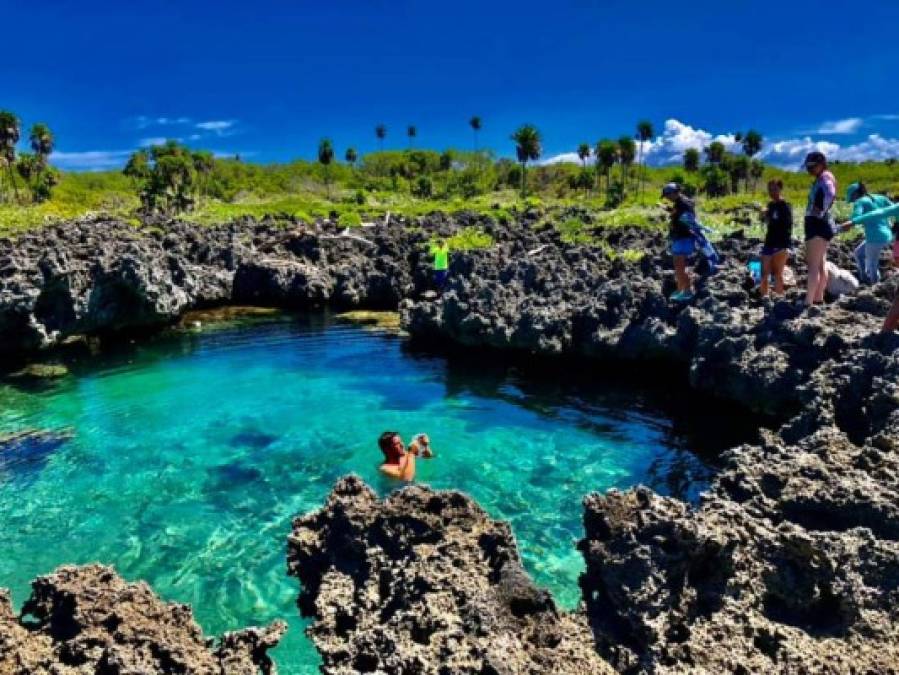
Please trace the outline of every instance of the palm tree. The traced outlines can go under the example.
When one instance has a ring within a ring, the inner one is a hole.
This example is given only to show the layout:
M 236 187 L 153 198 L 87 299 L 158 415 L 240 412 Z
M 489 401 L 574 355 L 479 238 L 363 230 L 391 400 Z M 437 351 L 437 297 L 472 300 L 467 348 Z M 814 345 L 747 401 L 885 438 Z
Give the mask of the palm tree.
M 726 149 L 724 144 L 718 141 L 713 141 L 704 150 L 708 163 L 714 166 L 720 165 L 725 155 Z
M 355 164 L 357 160 L 357 151 L 351 147 L 346 150 L 345 155 L 345 161 L 350 164 L 353 169 L 355 169 Z
M 730 180 L 730 191 L 735 194 L 739 192 L 739 187 L 741 179 L 745 182 L 748 177 L 750 168 L 749 160 L 746 156 L 740 155 L 736 155 L 729 153 L 725 153 L 720 164 L 720 168 L 727 174 Z
M 595 149 L 595 155 L 598 167 L 601 167 L 606 177 L 606 193 L 608 196 L 611 169 L 618 160 L 619 150 L 618 145 L 613 141 L 609 139 L 603 139 L 597 142 Z
M 516 143 L 516 150 L 517 158 L 522 167 L 522 175 L 521 186 L 522 196 L 526 195 L 526 174 L 527 162 L 539 159 L 542 152 L 541 137 L 539 132 L 535 126 L 529 124 L 525 124 L 518 129 L 510 138 Z
M 141 149 L 134 152 L 129 158 L 123 170 L 123 174 L 131 179 L 135 187 L 143 180 L 149 177 L 150 173 L 149 154 L 146 149 Z
M 748 157 L 751 163 L 756 154 L 757 154 L 761 151 L 763 144 L 763 138 L 761 134 L 755 130 L 751 129 L 742 136 L 742 147 L 744 154 Z M 755 188 L 755 181 L 753 181 L 753 191 Z
M 11 112 L 0 109 L 0 156 L 5 162 L 7 167 L 10 180 L 13 186 L 16 199 L 18 201 L 19 195 L 14 173 L 13 168 L 16 158 L 16 145 L 19 141 L 20 137 L 20 122 L 17 116 Z
M 689 148 L 685 150 L 683 157 L 683 165 L 686 172 L 693 173 L 698 171 L 700 163 L 700 153 L 698 149 L 694 148 Z
M 469 120 L 469 124 L 473 131 L 474 137 L 474 151 L 477 152 L 478 148 L 478 133 L 482 127 L 482 119 L 478 116 L 474 116 Z
M 214 169 L 215 165 L 214 155 L 211 151 L 194 151 L 191 156 L 196 172 L 202 179 L 200 184 L 201 194 L 204 198 L 208 193 L 208 189 L 209 177 Z
M 383 146 L 384 140 L 387 134 L 387 127 L 382 123 L 376 126 L 375 131 L 376 136 L 379 142 L 379 149 L 383 152 Z
M 629 172 L 629 167 L 632 165 L 636 155 L 636 145 L 633 139 L 629 136 L 621 136 L 618 141 L 619 151 L 619 159 L 622 169 L 622 186 L 626 191 L 627 180 Z
M 411 150 L 413 140 L 417 135 L 417 128 L 413 125 L 408 125 L 406 134 L 407 133 L 409 147 Z
M 329 139 L 322 139 L 318 148 L 318 161 L 323 165 L 325 173 L 325 180 L 328 199 L 330 200 L 331 196 L 330 183 L 330 165 L 334 157 L 334 151 L 332 143 Z
M 23 179 L 27 184 L 40 173 L 40 160 L 35 153 L 20 153 L 16 163 L 16 171 Z
M 31 147 L 42 166 L 46 166 L 48 158 L 54 148 L 54 137 L 51 131 L 47 125 L 43 123 L 36 123 L 31 127 L 29 139 Z
M 643 163 L 643 159 L 644 143 L 652 139 L 654 134 L 654 130 L 651 122 L 647 120 L 643 120 L 637 123 L 637 139 L 639 142 L 639 151 L 638 164 L 640 168 L 640 185 L 639 192 L 642 197 L 645 180 L 645 167 Z
M 578 147 L 577 152 L 578 156 L 582 163 L 582 167 L 586 168 L 586 159 L 590 157 L 591 151 L 590 145 L 587 143 L 581 143 Z
M 758 179 L 762 178 L 764 171 L 764 166 L 763 162 L 757 159 L 752 159 L 750 167 L 750 174 L 753 180 L 753 191 L 757 183 Z

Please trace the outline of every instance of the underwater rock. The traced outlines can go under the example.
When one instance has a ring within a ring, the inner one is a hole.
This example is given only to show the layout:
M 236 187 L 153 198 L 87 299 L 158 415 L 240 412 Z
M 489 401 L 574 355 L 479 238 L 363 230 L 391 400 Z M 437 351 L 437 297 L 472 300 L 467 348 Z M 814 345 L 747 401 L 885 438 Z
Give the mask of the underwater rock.
M 235 305 L 227 305 L 219 307 L 186 311 L 180 318 L 179 326 L 191 328 L 216 326 L 222 324 L 228 325 L 241 322 L 280 316 L 281 312 L 278 308 Z
M 7 591 L 0 589 L 0 672 L 11 675 L 166 673 L 190 675 L 242 675 L 273 674 L 277 671 L 266 651 L 278 644 L 287 627 L 278 620 L 265 628 L 252 628 L 226 633 L 217 642 L 207 638 L 194 620 L 189 605 L 162 602 L 144 582 L 127 583 L 110 567 L 98 565 L 65 566 L 32 582 L 32 595 L 23 605 L 21 618 L 16 616 Z
M 337 320 L 345 323 L 349 323 L 376 330 L 393 334 L 401 334 L 400 316 L 398 312 L 382 311 L 378 311 L 356 310 L 356 311 L 345 312 L 337 315 Z
M 66 376 L 70 373 L 68 369 L 65 365 L 59 364 L 52 364 L 34 363 L 27 365 L 23 368 L 9 375 L 9 378 L 27 380 L 43 380 L 58 379 Z
M 22 431 L 9 434 L 0 434 L 0 477 L 11 476 L 16 478 L 31 477 L 43 468 L 49 458 L 74 436 L 74 431 L 67 429 L 55 431 L 32 429 Z
M 597 655 L 585 616 L 560 611 L 547 591 L 537 588 L 525 573 L 508 523 L 492 520 L 472 499 L 458 492 L 435 491 L 421 486 L 406 487 L 381 500 L 358 477 L 348 476 L 337 482 L 323 509 L 296 519 L 288 543 L 288 572 L 302 584 L 298 603 L 302 613 L 315 619 L 307 631 L 323 658 L 322 673 L 334 675 L 353 672 L 506 674 L 554 672 L 573 675 L 614 673 Z

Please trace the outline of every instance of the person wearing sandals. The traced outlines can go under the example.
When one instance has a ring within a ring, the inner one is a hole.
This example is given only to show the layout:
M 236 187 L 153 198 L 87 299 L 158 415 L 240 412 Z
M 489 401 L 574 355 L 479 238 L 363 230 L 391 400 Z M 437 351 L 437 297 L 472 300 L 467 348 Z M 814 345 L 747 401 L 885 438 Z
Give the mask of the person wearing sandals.
M 676 290 L 669 298 L 674 301 L 686 301 L 692 298 L 692 280 L 687 269 L 688 260 L 696 252 L 697 243 L 690 226 L 691 221 L 695 221 L 695 207 L 693 201 L 681 193 L 680 186 L 676 183 L 668 183 L 663 187 L 662 198 L 669 200 L 672 204 L 670 208 L 670 223 L 669 228 L 670 250 L 673 257 L 676 285 Z

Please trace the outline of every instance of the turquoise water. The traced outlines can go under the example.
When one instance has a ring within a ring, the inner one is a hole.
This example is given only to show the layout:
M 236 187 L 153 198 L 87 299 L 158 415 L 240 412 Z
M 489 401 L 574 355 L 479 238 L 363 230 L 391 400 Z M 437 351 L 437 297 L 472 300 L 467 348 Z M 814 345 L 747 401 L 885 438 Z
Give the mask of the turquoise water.
M 459 488 L 474 496 L 493 516 L 511 521 L 529 571 L 565 605 L 574 606 L 582 563 L 573 543 L 581 536 L 581 497 L 591 491 L 643 482 L 688 496 L 700 487 L 708 469 L 685 448 L 692 443 L 689 429 L 634 394 L 608 392 L 583 380 L 568 384 L 557 376 L 529 381 L 512 369 L 494 364 L 408 353 L 401 340 L 329 323 L 326 318 L 285 318 L 201 333 L 170 336 L 71 365 L 74 374 L 52 385 L 28 391 L 0 385 L 0 434 L 30 428 L 72 431 L 71 440 L 6 447 L 0 457 L 0 586 L 10 587 L 18 604 L 28 595 L 28 580 L 65 562 L 114 564 L 127 579 L 146 579 L 163 598 L 191 603 L 204 630 L 214 633 L 287 617 L 291 630 L 276 654 L 283 673 L 316 673 L 317 658 L 294 607 L 298 584 L 285 576 L 285 540 L 293 516 L 319 507 L 337 477 L 356 471 L 381 492 L 395 487 L 377 473 L 376 436 L 385 429 L 397 429 L 406 437 L 428 431 L 438 458 L 420 463 L 419 480 L 440 488 Z

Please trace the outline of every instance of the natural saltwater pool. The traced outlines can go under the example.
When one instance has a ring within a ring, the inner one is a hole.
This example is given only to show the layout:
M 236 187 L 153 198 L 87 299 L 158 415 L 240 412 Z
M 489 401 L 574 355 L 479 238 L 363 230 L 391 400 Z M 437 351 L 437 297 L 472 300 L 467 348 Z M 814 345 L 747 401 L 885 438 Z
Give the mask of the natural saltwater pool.
M 385 429 L 399 430 L 408 441 L 415 432 L 428 432 L 438 457 L 419 463 L 418 480 L 438 488 L 457 488 L 473 496 L 493 517 L 510 520 L 528 570 L 567 608 L 576 605 L 582 562 L 574 544 L 581 535 L 581 498 L 589 492 L 644 483 L 662 492 L 691 499 L 708 479 L 710 468 L 700 457 L 737 441 L 748 420 L 720 412 L 702 415 L 684 393 L 647 394 L 599 380 L 594 374 L 571 375 L 563 364 L 534 376 L 494 358 L 447 356 L 411 352 L 400 339 L 333 322 L 328 316 L 283 316 L 173 334 L 70 363 L 71 375 L 50 384 L 27 388 L 0 385 L 0 436 L 30 429 L 64 432 L 68 437 L 0 444 L 0 587 L 10 587 L 17 606 L 28 596 L 30 579 L 63 563 L 101 562 L 114 565 L 128 580 L 145 579 L 164 599 L 190 603 L 201 626 L 211 634 L 285 617 L 291 628 L 274 655 L 282 673 L 317 673 L 318 659 L 296 610 L 297 582 L 286 577 L 285 540 L 294 516 L 320 507 L 337 477 L 354 471 L 382 493 L 397 486 L 379 475 L 376 437 Z

